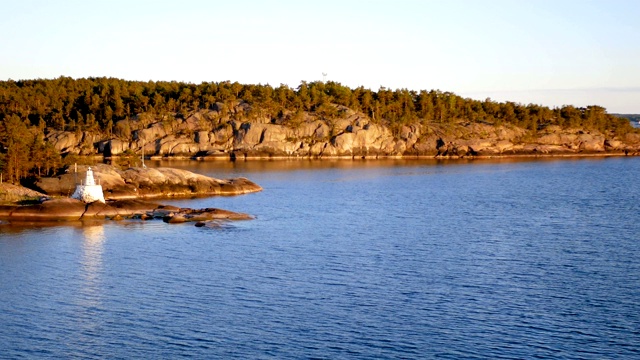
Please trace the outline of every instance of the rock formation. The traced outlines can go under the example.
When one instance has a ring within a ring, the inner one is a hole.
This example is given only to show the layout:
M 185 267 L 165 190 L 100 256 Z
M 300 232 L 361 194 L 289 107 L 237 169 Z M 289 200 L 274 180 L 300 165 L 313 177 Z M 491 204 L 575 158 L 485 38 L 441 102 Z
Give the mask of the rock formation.
M 99 180 L 104 192 L 105 200 L 124 199 L 170 197 L 189 196 L 224 195 L 234 195 L 262 191 L 261 187 L 245 178 L 223 180 L 212 178 L 185 170 L 169 168 L 130 168 L 123 171 L 109 165 L 102 164 L 91 167 L 95 178 Z M 75 188 L 77 181 L 77 174 L 73 173 L 73 168 L 70 172 L 54 177 L 40 179 L 34 184 L 40 191 L 48 195 L 65 196 L 71 195 Z M 83 174 L 87 166 L 78 166 L 78 173 Z
M 180 208 L 172 206 L 166 206 L 140 200 L 122 200 L 103 203 L 97 201 L 87 204 L 79 200 L 70 198 L 61 198 L 59 199 L 47 199 L 38 204 L 25 206 L 7 205 L 0 205 L 0 219 L 7 221 L 67 221 L 97 219 L 115 219 L 133 218 L 146 220 L 153 219 L 161 219 L 169 223 L 198 222 L 229 220 L 248 220 L 254 218 L 247 214 L 212 208 L 200 209 Z
M 50 133 L 47 138 L 59 151 L 77 154 L 101 154 L 105 156 L 118 156 L 128 151 L 143 152 L 148 156 L 180 156 L 202 159 L 240 159 L 286 157 L 290 158 L 363 157 L 436 156 L 445 157 L 480 156 L 579 154 L 640 154 L 640 134 L 631 133 L 622 137 L 577 129 L 563 129 L 557 126 L 542 126 L 536 131 L 530 131 L 510 125 L 485 124 L 481 122 L 449 124 L 425 123 L 410 123 L 393 130 L 371 119 L 363 114 L 346 108 L 341 109 L 341 118 L 327 119 L 308 113 L 295 122 L 286 114 L 274 119 L 259 118 L 250 120 L 232 114 L 242 114 L 247 103 L 239 103 L 229 116 L 217 110 L 201 110 L 184 119 L 176 119 L 170 123 L 158 118 L 156 122 L 132 120 L 122 120 L 115 127 L 131 130 L 118 132 L 111 139 L 98 139 L 87 133 L 80 134 L 57 131 Z
M 37 199 L 46 198 L 46 195 L 40 192 L 21 186 L 2 182 L 0 185 L 0 202 L 5 203 L 12 203 L 28 201 L 33 201 Z

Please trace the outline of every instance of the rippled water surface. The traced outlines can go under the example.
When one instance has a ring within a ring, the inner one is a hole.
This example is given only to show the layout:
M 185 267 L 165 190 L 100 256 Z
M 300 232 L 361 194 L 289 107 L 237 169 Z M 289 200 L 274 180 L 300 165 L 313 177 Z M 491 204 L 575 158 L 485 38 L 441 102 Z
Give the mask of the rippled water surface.
M 256 220 L 228 223 L 219 228 L 197 228 L 190 224 L 170 225 L 155 221 L 96 222 L 52 226 L 0 224 L 0 358 L 367 358 L 550 358 L 585 359 L 640 358 L 640 158 L 613 158 L 583 160 L 467 162 L 385 161 L 209 163 L 181 162 L 153 164 L 185 168 L 214 177 L 246 176 L 263 186 L 264 192 L 240 196 L 165 201 L 184 207 L 217 207 L 254 214 Z

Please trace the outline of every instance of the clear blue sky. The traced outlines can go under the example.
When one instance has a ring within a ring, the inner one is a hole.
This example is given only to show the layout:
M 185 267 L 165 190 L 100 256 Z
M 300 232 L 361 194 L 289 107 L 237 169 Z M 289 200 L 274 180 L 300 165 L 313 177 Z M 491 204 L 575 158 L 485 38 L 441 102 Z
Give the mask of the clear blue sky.
M 302 81 L 321 80 L 324 71 L 328 79 L 352 87 L 363 86 L 376 90 L 380 87 L 450 91 L 466 97 L 558 106 L 565 104 L 580 106 L 600 104 L 611 112 L 640 113 L 640 0 L 340 0 L 306 1 L 188 0 L 172 1 L 100 0 L 0 0 L 0 80 L 13 79 L 53 78 L 63 75 L 75 78 L 107 76 L 131 80 L 172 80 L 196 83 L 227 80 L 249 83 L 287 84 L 294 88 Z

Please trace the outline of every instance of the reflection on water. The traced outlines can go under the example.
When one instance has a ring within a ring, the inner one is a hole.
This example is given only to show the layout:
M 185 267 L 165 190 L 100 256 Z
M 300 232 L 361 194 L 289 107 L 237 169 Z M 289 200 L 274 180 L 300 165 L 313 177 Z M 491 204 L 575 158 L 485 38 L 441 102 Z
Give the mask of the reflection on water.
M 83 241 L 81 267 L 83 282 L 83 288 L 80 290 L 86 295 L 85 297 L 91 304 L 99 300 L 101 280 L 100 276 L 102 272 L 102 259 L 105 236 L 104 233 L 104 227 L 101 223 L 82 227 Z
M 175 159 L 167 160 L 152 160 L 145 163 L 150 167 L 170 167 L 184 169 L 198 173 L 221 177 L 226 176 L 251 176 L 251 174 L 266 172 L 278 172 L 331 169 L 354 170 L 405 167 L 441 167 L 446 166 L 450 171 L 452 166 L 487 165 L 550 162 L 591 161 L 604 161 L 606 157 L 579 157 L 561 156 L 559 157 L 516 157 L 473 159 L 442 159 L 428 158 L 412 159 L 408 158 L 398 159 L 294 159 L 231 161 L 209 161 L 179 160 Z
M 101 311 L 103 307 L 102 300 L 104 291 L 103 286 L 103 256 L 105 237 L 103 224 L 92 224 L 81 227 L 82 239 L 82 255 L 80 259 L 80 265 L 79 269 L 80 275 L 78 294 L 76 298 L 77 314 L 76 313 L 79 329 L 79 335 L 84 343 L 90 342 L 94 334 L 98 333 L 100 324 L 96 319 L 96 313 Z
M 217 207 L 250 213 L 257 219 L 217 231 L 158 221 L 110 221 L 24 228 L 13 233 L 0 232 L 0 358 L 431 358 L 561 358 L 565 359 L 636 358 L 640 350 L 640 252 L 638 215 L 640 211 L 640 158 L 619 159 L 541 160 L 504 164 L 503 160 L 459 162 L 407 162 L 394 168 L 389 161 L 166 162 L 160 165 L 179 167 L 216 177 L 246 176 L 264 186 L 264 191 L 244 196 L 171 200 L 192 208 Z

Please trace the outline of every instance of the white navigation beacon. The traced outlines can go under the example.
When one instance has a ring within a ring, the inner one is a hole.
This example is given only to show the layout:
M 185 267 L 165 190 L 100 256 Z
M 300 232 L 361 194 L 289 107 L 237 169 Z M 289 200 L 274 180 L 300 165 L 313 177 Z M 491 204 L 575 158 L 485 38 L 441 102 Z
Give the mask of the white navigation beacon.
M 85 179 L 84 184 L 80 184 L 76 185 L 76 189 L 71 197 L 77 199 L 86 203 L 91 203 L 97 201 L 105 203 L 102 187 L 101 185 L 96 185 L 93 174 L 93 172 L 90 167 L 88 167 Z

